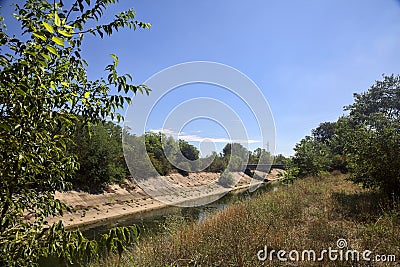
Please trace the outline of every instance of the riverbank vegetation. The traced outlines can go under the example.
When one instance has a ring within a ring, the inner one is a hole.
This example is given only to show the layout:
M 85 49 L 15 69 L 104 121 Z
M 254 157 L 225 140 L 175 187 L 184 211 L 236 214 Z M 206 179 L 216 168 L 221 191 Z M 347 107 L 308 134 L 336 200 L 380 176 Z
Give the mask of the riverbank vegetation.
M 75 189 L 91 192 L 101 191 L 107 185 L 113 183 L 122 183 L 130 174 L 125 160 L 123 148 L 127 149 L 135 143 L 141 143 L 145 144 L 146 153 L 150 160 L 152 165 L 159 175 L 168 175 L 177 172 L 187 176 L 189 172 L 196 172 L 201 171 L 217 173 L 221 173 L 227 168 L 231 171 L 245 171 L 245 164 L 273 164 L 286 164 L 287 159 L 282 155 L 278 155 L 275 160 L 269 151 L 260 148 L 250 151 L 239 143 L 227 143 L 220 154 L 214 152 L 206 157 L 199 158 L 200 151 L 196 147 L 181 139 L 176 140 L 172 137 L 159 132 L 147 132 L 141 136 L 136 136 L 125 131 L 118 125 L 110 121 L 92 125 L 89 130 L 78 126 L 74 136 L 74 143 L 70 145 L 70 151 L 76 156 L 80 167 L 68 181 L 72 183 Z M 135 164 L 146 161 L 144 153 L 134 153 L 133 158 L 129 160 Z
M 287 163 L 288 169 L 285 175 L 292 185 L 239 204 L 235 204 L 203 221 L 180 225 L 174 230 L 143 241 L 121 260 L 123 266 L 254 266 L 261 264 L 256 254 L 267 246 L 269 251 L 313 250 L 319 252 L 324 249 L 336 248 L 339 240 L 348 242 L 344 250 L 372 251 L 372 257 L 382 255 L 387 260 L 398 260 L 400 248 L 398 241 L 400 237 L 400 211 L 399 206 L 400 178 L 399 174 L 400 164 L 400 76 L 384 76 L 382 81 L 377 81 L 364 93 L 355 95 L 355 102 L 344 109 L 349 113 L 335 121 L 322 123 L 294 147 L 295 154 Z M 347 261 L 331 261 L 326 256 L 323 262 L 324 266 L 358 266 L 372 263 L 353 260 Z M 268 256 L 263 264 L 269 266 L 283 264 L 276 257 L 270 261 Z M 307 261 L 305 265 L 321 266 L 321 262 Z M 373 263 L 384 266 L 393 264 L 389 262 Z M 112 261 L 104 261 L 104 266 L 113 265 Z
M 51 255 L 64 259 L 67 263 L 77 262 L 84 258 L 96 257 L 102 248 L 121 251 L 126 243 L 136 239 L 132 228 L 118 229 L 104 238 L 105 242 L 98 242 L 85 239 L 79 231 L 66 232 L 61 222 L 48 226 L 47 217 L 61 215 L 68 207 L 53 197 L 56 191 L 71 189 L 70 181 L 79 167 L 77 153 L 73 153 L 68 149 L 74 144 L 74 137 L 79 125 L 84 129 L 102 122 L 109 118 L 121 121 L 122 115 L 118 112 L 131 102 L 128 94 L 149 93 L 149 89 L 144 85 L 134 85 L 130 74 L 119 75 L 118 68 L 119 58 L 115 55 L 111 55 L 110 64 L 105 67 L 104 77 L 89 79 L 87 72 L 88 63 L 82 55 L 83 40 L 86 35 L 107 36 L 122 28 L 139 29 L 149 29 L 151 25 L 137 20 L 135 10 L 131 9 L 108 17 L 110 21 L 103 24 L 104 20 L 103 16 L 109 5 L 114 4 L 119 0 L 90 1 L 86 0 L 69 1 L 64 5 L 63 1 L 29 0 L 15 4 L 15 22 L 21 24 L 21 31 L 9 34 L 1 16 L 0 23 L 0 163 L 0 266 L 36 266 L 39 258 Z
M 366 92 L 359 94 L 354 94 L 355 102 L 344 109 L 348 114 L 341 117 L 335 122 L 329 122 L 321 123 L 316 129 L 312 130 L 312 135 L 304 138 L 294 148 L 295 154 L 292 160 L 293 166 L 297 171 L 299 177 L 304 177 L 310 175 L 319 175 L 324 172 L 339 170 L 343 172 L 348 172 L 351 180 L 367 188 L 378 190 L 396 199 L 400 198 L 400 159 L 399 155 L 400 149 L 400 75 L 383 76 L 383 81 L 376 81 Z
M 398 241 L 400 237 L 400 210 L 392 199 L 381 193 L 368 189 L 364 189 L 348 180 L 346 175 L 336 173 L 315 177 L 309 177 L 296 181 L 293 186 L 280 186 L 277 191 L 261 194 L 251 199 L 234 204 L 202 221 L 176 225 L 176 220 L 166 227 L 168 232 L 141 241 L 127 253 L 119 257 L 110 258 L 94 265 L 109 266 L 261 266 L 275 266 L 283 264 L 292 264 L 302 266 L 359 266 L 372 262 L 342 261 L 331 261 L 326 256 L 322 262 L 300 261 L 280 262 L 275 254 L 272 260 L 259 261 L 257 253 L 267 247 L 268 251 L 291 250 L 303 251 L 313 249 L 318 253 L 325 249 L 337 249 L 337 241 L 344 238 L 347 242 L 347 248 L 360 251 L 372 250 L 371 258 L 376 255 L 399 255 L 400 247 Z

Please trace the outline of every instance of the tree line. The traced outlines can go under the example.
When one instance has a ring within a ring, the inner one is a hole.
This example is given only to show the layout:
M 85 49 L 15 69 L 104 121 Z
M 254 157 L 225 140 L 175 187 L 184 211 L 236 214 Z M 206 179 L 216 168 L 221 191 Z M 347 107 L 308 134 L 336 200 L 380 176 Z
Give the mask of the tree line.
M 294 148 L 295 153 L 291 160 L 294 171 L 299 178 L 309 175 L 318 175 L 322 173 L 337 170 L 349 174 L 349 179 L 368 188 L 379 190 L 392 197 L 399 198 L 400 192 L 400 75 L 384 75 L 382 81 L 376 81 L 366 92 L 359 94 L 354 94 L 354 103 L 343 108 L 347 114 L 340 117 L 337 121 L 321 123 L 317 128 L 313 129 L 311 135 L 302 139 Z
M 227 143 L 220 153 L 214 152 L 203 158 L 199 157 L 200 151 L 193 145 L 182 139 L 177 140 L 160 132 L 147 132 L 141 136 L 136 136 L 125 131 L 117 124 L 110 121 L 104 121 L 89 127 L 81 125 L 77 128 L 73 136 L 73 141 L 69 147 L 70 154 L 76 155 L 79 167 L 75 174 L 68 179 L 76 189 L 95 192 L 103 189 L 105 185 L 113 183 L 122 183 L 130 174 L 129 169 L 126 163 L 123 149 L 129 147 L 129 142 L 144 142 L 147 155 L 159 175 L 167 175 L 176 172 L 186 176 L 191 172 L 203 171 L 208 172 L 221 173 L 227 169 L 231 171 L 244 171 L 245 164 L 273 164 L 274 158 L 270 152 L 260 148 L 250 151 L 239 143 Z M 136 157 L 132 160 L 137 164 L 144 161 L 144 155 L 138 152 L 134 152 Z M 278 164 L 285 164 L 287 159 L 282 155 L 278 155 L 274 162 Z M 123 142 L 122 134 L 125 134 L 125 139 L 136 139 Z

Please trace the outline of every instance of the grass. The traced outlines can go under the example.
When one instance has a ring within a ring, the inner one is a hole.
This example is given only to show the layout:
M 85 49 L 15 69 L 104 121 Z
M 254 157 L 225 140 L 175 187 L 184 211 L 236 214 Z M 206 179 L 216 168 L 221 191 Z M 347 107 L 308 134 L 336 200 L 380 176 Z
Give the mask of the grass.
M 278 191 L 262 194 L 250 200 L 242 201 L 214 214 L 202 222 L 182 223 L 171 222 L 169 232 L 140 241 L 138 245 L 120 258 L 112 257 L 96 264 L 103 266 L 322 266 L 396 266 L 392 263 L 330 261 L 327 255 L 322 262 L 302 261 L 281 262 L 277 259 L 276 252 L 273 260 L 258 261 L 257 252 L 267 246 L 268 250 L 300 251 L 312 249 L 317 252 L 317 257 L 322 249 L 337 249 L 337 239 L 346 239 L 348 248 L 362 252 L 367 249 L 373 251 L 370 257 L 377 254 L 396 255 L 396 260 L 400 263 L 400 213 L 394 202 L 387 199 L 378 193 L 363 189 L 346 180 L 344 175 L 327 175 L 322 177 L 312 177 L 296 181 L 292 187 L 281 186 Z

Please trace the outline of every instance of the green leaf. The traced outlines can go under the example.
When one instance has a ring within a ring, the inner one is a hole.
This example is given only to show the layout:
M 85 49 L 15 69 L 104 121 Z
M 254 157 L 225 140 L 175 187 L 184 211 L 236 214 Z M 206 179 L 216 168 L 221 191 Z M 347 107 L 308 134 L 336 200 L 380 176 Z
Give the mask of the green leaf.
M 54 21 L 55 25 L 59 27 L 60 25 L 61 27 L 61 21 L 58 15 L 57 11 L 55 11 L 54 16 Z
M 38 62 L 41 66 L 46 67 L 48 66 L 46 61 L 38 59 Z
M 55 55 L 59 55 L 57 53 L 57 50 L 53 47 L 49 45 L 47 45 L 46 48 L 48 51 Z
M 0 58 L 3 62 L 4 63 L 8 63 L 9 61 L 5 56 L 1 55 L 0 54 Z
M 53 36 L 52 39 L 55 43 L 61 46 L 64 46 L 64 41 L 60 38 Z
M 109 55 L 114 59 L 115 62 L 119 62 L 119 61 L 118 57 L 114 54 Z
M 34 35 L 35 37 L 44 41 L 48 40 L 47 39 L 44 35 L 37 33 L 33 33 L 33 37 Z
M 53 33 L 54 33 L 54 30 L 52 26 L 45 22 L 42 23 L 44 27 L 45 27 L 48 32 Z
M 50 87 L 53 89 L 55 89 L 55 85 L 54 81 L 51 81 L 50 83 Z
M 89 98 L 90 94 L 90 92 L 85 92 L 84 96 L 86 99 Z
M 36 57 L 37 53 L 36 52 L 27 50 L 26 52 L 25 50 L 25 53 L 33 56 Z
M 117 248 L 117 250 L 120 257 L 122 253 L 122 252 L 126 250 L 126 248 L 125 248 L 120 240 L 116 240 Z
M 64 30 L 58 30 L 59 33 L 66 37 L 73 37 L 71 36 L 73 35 L 68 32 Z
M 48 55 L 44 53 L 41 53 L 41 56 L 47 60 L 50 61 L 51 59 L 52 58 Z
M 7 124 L 3 123 L 0 123 L 0 128 L 1 128 L 7 131 L 11 131 L 11 127 Z

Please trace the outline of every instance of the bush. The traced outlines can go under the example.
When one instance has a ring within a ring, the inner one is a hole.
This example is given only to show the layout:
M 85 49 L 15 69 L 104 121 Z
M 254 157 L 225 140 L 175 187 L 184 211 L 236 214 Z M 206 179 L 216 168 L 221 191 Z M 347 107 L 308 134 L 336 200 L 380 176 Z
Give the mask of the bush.
M 313 137 L 307 136 L 299 143 L 294 147 L 295 154 L 292 160 L 293 165 L 298 169 L 298 177 L 313 176 L 318 176 L 325 172 L 329 170 L 331 157 L 331 152 L 327 146 L 322 143 L 317 141 Z
M 390 195 L 400 196 L 400 159 L 399 155 L 400 147 L 400 76 L 384 76 L 383 81 L 378 81 L 366 92 L 362 94 L 355 94 L 355 103 L 345 108 L 351 112 L 347 120 L 343 120 L 344 134 L 347 140 L 345 147 L 348 155 L 349 165 L 351 172 L 351 178 L 354 182 L 359 183 L 368 188 L 377 188 Z

